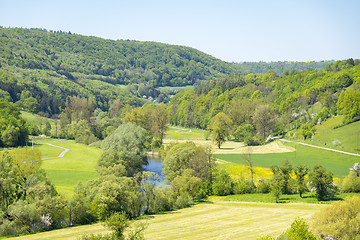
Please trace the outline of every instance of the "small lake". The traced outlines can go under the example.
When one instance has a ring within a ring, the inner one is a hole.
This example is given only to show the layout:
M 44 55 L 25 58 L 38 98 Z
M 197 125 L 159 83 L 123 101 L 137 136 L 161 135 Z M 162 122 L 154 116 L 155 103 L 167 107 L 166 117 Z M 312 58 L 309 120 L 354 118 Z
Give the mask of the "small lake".
M 157 185 L 165 184 L 164 183 L 165 178 L 162 173 L 163 167 L 163 160 L 159 158 L 156 158 L 152 156 L 150 157 L 148 157 L 148 165 L 144 165 L 144 171 L 146 171 L 153 172 L 159 176 L 159 178 L 160 182 Z

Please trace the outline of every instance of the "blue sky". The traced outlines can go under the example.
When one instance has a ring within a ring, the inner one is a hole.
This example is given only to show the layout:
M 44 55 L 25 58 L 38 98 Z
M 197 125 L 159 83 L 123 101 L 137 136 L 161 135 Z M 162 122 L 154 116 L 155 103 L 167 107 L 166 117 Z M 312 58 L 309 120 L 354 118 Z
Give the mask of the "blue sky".
M 180 1 L 162 0 L 147 1 L 143 0 L 96 0 L 0 0 L 0 26 L 7 27 L 43 28 L 50 30 L 59 30 L 111 39 L 127 39 L 145 41 L 152 41 L 193 47 L 213 56 L 229 62 L 256 61 L 299 61 L 340 60 L 350 58 L 360 58 L 360 1 L 354 0 L 255 0 L 244 1 L 222 0 L 221 1 L 185 0 Z

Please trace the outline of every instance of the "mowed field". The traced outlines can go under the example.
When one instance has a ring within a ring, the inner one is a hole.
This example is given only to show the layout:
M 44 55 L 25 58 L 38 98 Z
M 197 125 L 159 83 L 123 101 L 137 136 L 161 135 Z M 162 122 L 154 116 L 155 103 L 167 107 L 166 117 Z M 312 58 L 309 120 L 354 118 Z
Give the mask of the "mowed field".
M 263 154 L 251 154 L 251 159 L 253 160 L 255 167 L 269 168 L 273 165 L 281 165 L 284 160 L 289 160 L 292 165 L 295 166 L 302 164 L 312 167 L 315 165 L 319 164 L 323 166 L 328 170 L 329 170 L 336 176 L 346 176 L 349 172 L 349 168 L 352 167 L 355 162 L 360 162 L 360 157 L 356 156 L 347 155 L 340 153 L 330 151 L 292 143 L 285 143 L 285 145 L 296 148 L 296 152 L 273 153 Z M 246 165 L 245 161 L 241 155 L 242 154 L 214 154 L 217 158 L 233 164 L 240 165 Z
M 143 221 L 149 223 L 148 227 L 145 231 L 145 239 L 157 240 L 190 239 L 188 240 L 198 239 L 256 239 L 261 236 L 268 235 L 279 235 L 290 226 L 296 217 L 310 218 L 314 212 L 318 210 L 322 205 L 316 204 L 298 204 L 253 203 L 241 202 L 234 202 L 224 201 L 222 197 L 211 197 L 208 202 L 201 203 L 192 207 L 156 215 L 146 216 Z M 63 240 L 78 239 L 82 234 L 95 233 L 100 233 L 109 231 L 100 224 L 95 224 L 70 228 L 13 238 L 10 239 L 28 240 L 43 239 L 65 239 Z
M 44 160 L 42 162 L 42 167 L 46 172 L 47 176 L 51 179 L 51 182 L 55 185 L 58 192 L 63 193 L 69 196 L 73 195 L 73 187 L 80 181 L 84 183 L 89 180 L 96 178 L 97 174 L 95 168 L 97 160 L 101 154 L 101 150 L 97 148 L 91 147 L 83 144 L 79 144 L 74 141 L 68 140 L 45 138 L 40 138 L 35 140 L 36 144 L 35 146 L 39 148 L 42 154 L 42 158 L 56 157 L 64 150 L 56 147 L 50 146 L 44 143 L 50 143 L 54 145 L 70 149 L 70 151 L 66 153 L 64 157 L 53 158 Z

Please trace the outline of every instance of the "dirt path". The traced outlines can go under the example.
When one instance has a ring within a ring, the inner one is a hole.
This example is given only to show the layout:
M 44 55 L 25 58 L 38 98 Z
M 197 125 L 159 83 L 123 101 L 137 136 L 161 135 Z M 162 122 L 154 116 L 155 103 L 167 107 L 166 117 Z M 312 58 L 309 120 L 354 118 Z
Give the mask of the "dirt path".
M 356 156 L 360 157 L 360 155 L 358 154 L 342 151 L 334 149 L 323 147 L 318 146 L 305 143 L 300 142 L 296 142 L 288 140 L 277 138 L 279 140 L 283 142 L 289 142 L 298 144 L 311 147 L 316 148 L 317 148 L 330 151 L 336 152 L 349 155 Z
M 65 154 L 69 151 L 71 150 L 69 149 L 55 145 L 48 143 L 44 143 L 50 146 L 60 148 L 65 150 L 59 154 L 59 155 L 55 157 L 51 157 L 40 159 L 43 160 L 51 159 L 55 158 L 64 157 Z

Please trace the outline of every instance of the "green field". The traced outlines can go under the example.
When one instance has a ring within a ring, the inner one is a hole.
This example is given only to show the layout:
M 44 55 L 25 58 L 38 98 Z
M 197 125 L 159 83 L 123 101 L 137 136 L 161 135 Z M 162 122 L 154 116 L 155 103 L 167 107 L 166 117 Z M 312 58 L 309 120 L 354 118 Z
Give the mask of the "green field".
M 317 164 L 321 165 L 332 172 L 336 176 L 346 176 L 349 172 L 349 168 L 356 162 L 360 162 L 360 157 L 348 155 L 301 145 L 292 143 L 287 143 L 285 144 L 296 148 L 296 152 L 280 153 L 258 154 L 252 154 L 251 157 L 256 167 L 270 168 L 273 165 L 281 165 L 284 160 L 289 160 L 292 165 L 295 166 L 302 164 L 305 164 L 311 167 Z M 215 154 L 215 157 L 233 164 L 244 165 L 245 162 L 240 154 Z
M 45 160 L 42 163 L 42 168 L 46 170 L 47 175 L 60 193 L 64 193 L 71 196 L 73 192 L 73 188 L 79 181 L 84 182 L 95 178 L 97 175 L 95 168 L 97 160 L 101 154 L 101 150 L 97 148 L 91 147 L 81 144 L 75 143 L 75 141 L 58 139 L 42 138 L 36 140 L 36 146 L 38 146 L 42 153 L 42 157 L 44 158 L 57 156 L 63 149 L 58 148 L 47 145 L 44 143 L 49 143 L 70 149 L 70 151 L 66 153 L 64 157 Z
M 211 197 L 208 202 L 198 204 L 192 207 L 157 215 L 147 216 L 145 220 L 149 225 L 145 232 L 145 239 L 161 239 L 165 240 L 180 239 L 256 239 L 261 236 L 269 234 L 272 235 L 278 235 L 290 226 L 296 217 L 308 218 L 322 206 L 318 204 L 298 204 L 252 203 L 224 201 L 224 197 Z M 43 239 L 65 239 L 63 240 L 78 239 L 82 234 L 89 233 L 99 233 L 107 230 L 100 224 L 89 225 L 24 236 L 10 239 L 28 240 Z
M 187 128 L 179 126 L 179 127 L 174 126 L 170 126 L 167 131 L 165 137 L 167 139 L 178 140 L 182 140 L 201 139 L 205 139 L 205 134 L 207 131 L 205 130 L 193 128 Z

